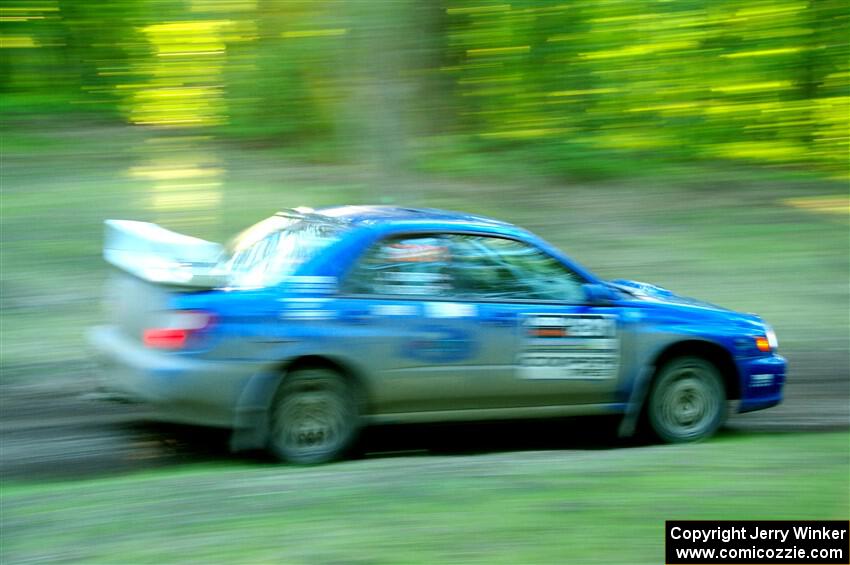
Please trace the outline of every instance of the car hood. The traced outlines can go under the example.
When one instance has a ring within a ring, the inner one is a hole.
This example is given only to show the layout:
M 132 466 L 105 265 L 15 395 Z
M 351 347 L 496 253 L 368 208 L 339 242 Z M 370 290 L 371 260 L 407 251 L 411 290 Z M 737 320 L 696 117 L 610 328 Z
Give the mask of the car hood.
M 613 286 L 626 292 L 633 297 L 639 300 L 663 303 L 684 306 L 688 306 L 725 312 L 733 312 L 733 311 L 711 303 L 692 298 L 679 295 L 667 289 L 648 283 L 638 281 L 618 279 L 608 282 Z

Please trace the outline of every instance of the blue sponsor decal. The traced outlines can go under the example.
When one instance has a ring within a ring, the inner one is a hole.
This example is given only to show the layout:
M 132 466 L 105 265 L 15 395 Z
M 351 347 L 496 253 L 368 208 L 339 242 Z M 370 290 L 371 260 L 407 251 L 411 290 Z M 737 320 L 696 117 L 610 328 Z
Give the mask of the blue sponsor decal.
M 470 333 L 461 329 L 437 325 L 426 325 L 416 328 L 416 336 L 405 343 L 402 350 L 402 356 L 407 358 L 430 363 L 443 363 L 458 362 L 473 356 L 475 344 Z

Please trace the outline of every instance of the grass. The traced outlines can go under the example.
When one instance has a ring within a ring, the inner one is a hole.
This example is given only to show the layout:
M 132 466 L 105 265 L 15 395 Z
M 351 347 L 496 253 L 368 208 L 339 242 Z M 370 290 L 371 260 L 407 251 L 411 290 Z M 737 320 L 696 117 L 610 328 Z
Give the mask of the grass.
M 117 478 L 43 484 L 6 484 L 2 490 L 2 562 L 57 561 L 96 563 L 414 563 L 662 563 L 664 519 L 845 519 L 850 509 L 847 474 L 849 445 L 847 432 L 817 434 L 727 435 L 704 444 L 589 451 L 499 453 L 471 456 L 437 456 L 360 460 L 313 468 L 236 464 L 199 465 L 140 473 Z

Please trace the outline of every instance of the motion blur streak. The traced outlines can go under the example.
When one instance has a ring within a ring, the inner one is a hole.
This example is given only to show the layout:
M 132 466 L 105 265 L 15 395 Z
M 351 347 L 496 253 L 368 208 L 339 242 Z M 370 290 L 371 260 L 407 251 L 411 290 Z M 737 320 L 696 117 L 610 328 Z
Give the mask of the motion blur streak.
M 398 1 L 381 3 L 237 0 L 166 0 L 89 2 L 12 0 L 3 9 L 4 86 L 10 110 L 57 108 L 60 103 L 118 113 L 129 123 L 162 127 L 209 128 L 224 136 L 275 139 L 280 143 L 307 145 L 323 159 L 334 159 L 350 144 L 367 146 L 362 150 L 395 166 L 456 149 L 461 139 L 480 150 L 517 146 L 533 148 L 541 165 L 568 173 L 577 156 L 588 152 L 659 151 L 675 157 L 737 159 L 785 164 L 806 164 L 839 177 L 846 172 L 848 113 L 850 109 L 846 3 L 839 0 L 739 2 L 631 0 L 556 2 L 475 3 Z

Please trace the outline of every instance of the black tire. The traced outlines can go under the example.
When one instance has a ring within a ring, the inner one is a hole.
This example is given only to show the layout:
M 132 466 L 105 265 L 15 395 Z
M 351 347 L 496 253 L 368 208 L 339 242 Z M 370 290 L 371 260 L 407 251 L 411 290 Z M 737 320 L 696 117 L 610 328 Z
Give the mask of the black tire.
M 331 369 L 321 368 L 306 368 L 296 370 L 286 375 L 277 393 L 271 408 L 268 449 L 278 459 L 297 464 L 321 464 L 341 458 L 350 447 L 358 432 L 358 416 L 357 403 L 352 389 L 341 375 Z
M 728 407 L 724 384 L 717 367 L 705 359 L 694 357 L 680 357 L 671 360 L 662 367 L 654 380 L 647 403 L 647 418 L 649 426 L 656 437 L 665 442 L 674 443 L 697 441 L 711 436 L 721 427 L 727 415 Z

